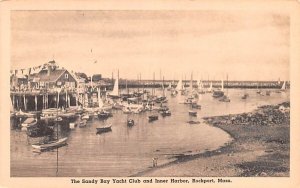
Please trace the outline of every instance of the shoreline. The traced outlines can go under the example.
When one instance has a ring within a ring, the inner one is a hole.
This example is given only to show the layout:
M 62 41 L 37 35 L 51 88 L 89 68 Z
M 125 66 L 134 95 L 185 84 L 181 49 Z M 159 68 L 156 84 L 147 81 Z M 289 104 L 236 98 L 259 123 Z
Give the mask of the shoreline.
M 273 105 L 262 106 L 251 112 L 210 117 L 203 118 L 207 124 L 221 129 L 229 134 L 234 139 L 229 143 L 227 143 L 218 149 L 193 155 L 183 155 L 175 156 L 176 160 L 156 167 L 150 168 L 130 176 L 132 177 L 141 176 L 152 177 L 193 177 L 197 176 L 208 177 L 254 177 L 258 176 L 265 177 L 288 177 L 290 169 L 290 132 L 289 101 L 284 103 Z M 282 111 L 283 106 L 288 111 Z

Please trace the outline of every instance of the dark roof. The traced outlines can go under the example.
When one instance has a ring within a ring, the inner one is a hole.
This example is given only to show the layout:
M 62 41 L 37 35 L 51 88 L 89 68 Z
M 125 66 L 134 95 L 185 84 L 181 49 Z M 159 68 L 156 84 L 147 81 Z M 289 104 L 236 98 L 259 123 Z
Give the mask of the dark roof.
M 58 70 L 52 70 L 49 76 L 48 75 L 48 70 L 42 70 L 34 77 L 39 78 L 40 78 L 40 81 L 55 82 L 66 70 L 56 69 Z
M 76 76 L 82 78 L 86 79 L 87 77 L 88 76 L 84 73 L 76 72 L 78 73 L 75 73 Z
M 47 62 L 50 64 L 55 64 L 56 63 L 53 59 L 52 61 Z

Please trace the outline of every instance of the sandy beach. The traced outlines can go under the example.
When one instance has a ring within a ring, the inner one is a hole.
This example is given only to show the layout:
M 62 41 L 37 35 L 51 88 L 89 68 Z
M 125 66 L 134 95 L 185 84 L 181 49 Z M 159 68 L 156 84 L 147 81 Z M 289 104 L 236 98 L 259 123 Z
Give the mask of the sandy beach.
M 248 177 L 259 176 L 282 177 L 288 177 L 290 169 L 289 165 L 290 161 L 290 129 L 289 102 L 276 105 L 260 107 L 256 110 L 250 113 L 239 114 L 204 118 L 207 124 L 223 129 L 235 139 L 226 145 L 217 150 L 207 152 L 190 156 L 179 156 L 176 161 L 148 169 L 132 176 L 164 177 L 189 177 L 193 176 L 212 177 L 220 176 L 225 177 Z

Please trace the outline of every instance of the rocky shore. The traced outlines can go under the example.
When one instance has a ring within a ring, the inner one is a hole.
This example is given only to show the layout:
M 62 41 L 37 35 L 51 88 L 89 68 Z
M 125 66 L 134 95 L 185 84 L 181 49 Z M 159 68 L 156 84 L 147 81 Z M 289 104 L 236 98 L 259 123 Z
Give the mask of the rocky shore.
M 276 105 L 271 105 L 258 107 L 254 112 L 231 115 L 211 117 L 203 118 L 207 124 L 220 128 L 230 134 L 234 139 L 232 142 L 216 150 L 194 155 L 185 156 L 185 155 L 178 156 L 176 161 L 150 169 L 133 176 L 150 176 L 154 177 L 158 176 L 173 177 L 205 176 L 214 177 L 254 177 L 258 176 L 281 177 L 285 177 L 289 176 L 290 166 L 289 167 L 290 159 L 290 102 L 286 102 Z

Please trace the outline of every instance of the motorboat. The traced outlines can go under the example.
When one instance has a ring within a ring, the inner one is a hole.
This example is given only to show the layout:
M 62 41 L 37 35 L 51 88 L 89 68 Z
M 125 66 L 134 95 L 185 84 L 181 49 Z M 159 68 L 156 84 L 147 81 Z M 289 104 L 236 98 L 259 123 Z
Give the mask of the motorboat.
M 133 126 L 135 123 L 133 119 L 128 119 L 127 122 L 127 126 Z

